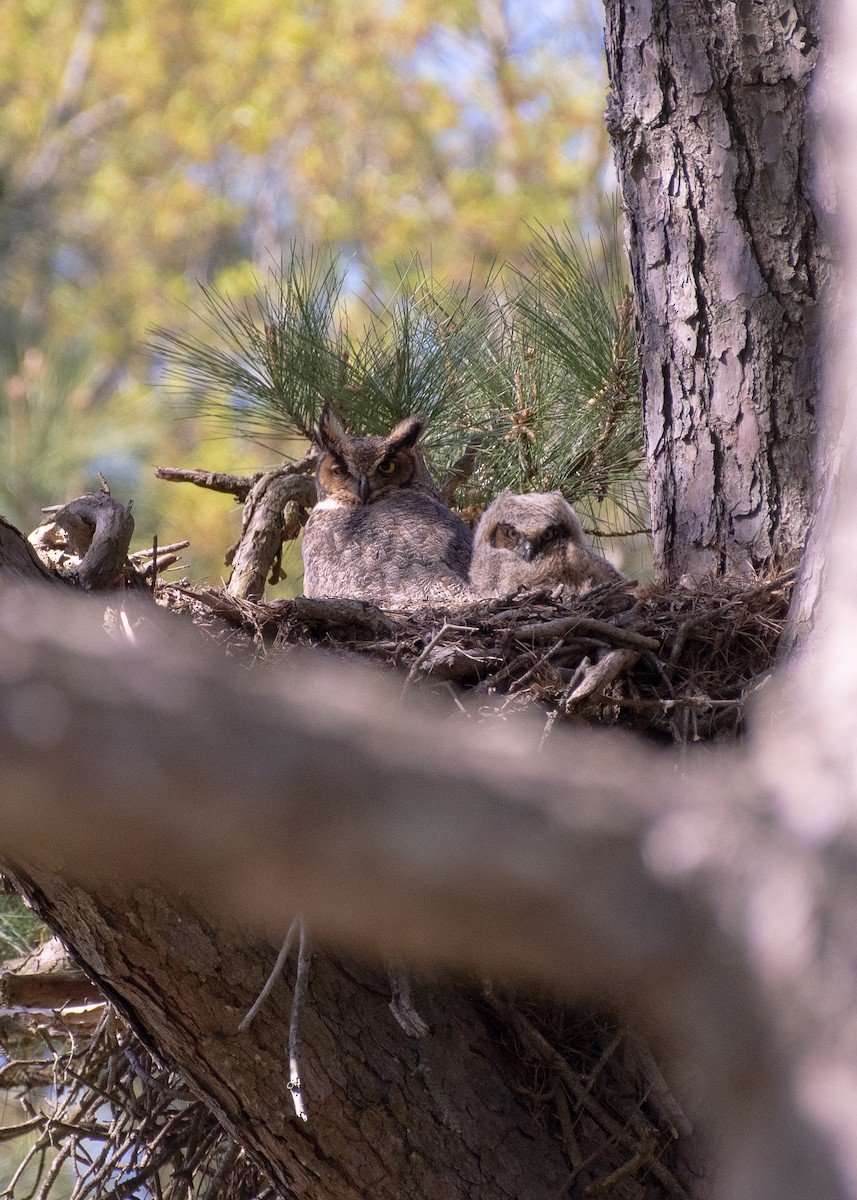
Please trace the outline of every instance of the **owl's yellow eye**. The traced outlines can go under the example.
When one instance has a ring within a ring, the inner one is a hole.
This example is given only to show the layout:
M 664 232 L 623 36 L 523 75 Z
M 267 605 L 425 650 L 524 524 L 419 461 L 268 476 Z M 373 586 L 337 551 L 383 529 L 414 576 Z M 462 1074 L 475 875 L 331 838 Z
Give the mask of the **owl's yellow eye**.
M 383 462 L 379 465 L 378 470 L 381 474 L 389 475 L 393 474 L 397 469 L 397 465 L 395 461 L 389 461 L 387 462 Z

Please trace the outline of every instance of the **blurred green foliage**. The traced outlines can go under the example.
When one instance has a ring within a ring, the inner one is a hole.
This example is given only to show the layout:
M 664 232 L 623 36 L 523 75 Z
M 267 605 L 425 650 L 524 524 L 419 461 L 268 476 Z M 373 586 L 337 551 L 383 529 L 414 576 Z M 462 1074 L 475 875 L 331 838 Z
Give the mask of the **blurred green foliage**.
M 605 213 L 610 157 L 602 117 L 605 88 L 596 0 L 525 4 L 518 0 L 369 0 L 357 6 L 348 0 L 111 0 L 6 0 L 0 8 L 0 280 L 0 461 L 7 514 L 29 529 L 46 499 L 55 503 L 94 483 L 101 468 L 123 499 L 134 494 L 139 544 L 189 535 L 197 547 L 190 571 L 216 577 L 224 549 L 233 539 L 238 517 L 211 497 L 151 480 L 154 463 L 252 469 L 272 455 L 230 439 L 202 444 L 198 422 L 175 423 L 138 348 L 152 325 L 193 330 L 199 283 L 238 298 L 252 294 L 254 277 L 293 240 L 330 245 L 349 265 L 343 288 L 354 307 L 379 295 L 386 303 L 399 282 L 395 264 L 420 253 L 438 278 L 483 277 L 496 260 L 524 263 L 529 221 L 589 227 Z
M 18 895 L 0 895 L 0 962 L 23 956 L 37 947 L 51 935 L 47 928 Z

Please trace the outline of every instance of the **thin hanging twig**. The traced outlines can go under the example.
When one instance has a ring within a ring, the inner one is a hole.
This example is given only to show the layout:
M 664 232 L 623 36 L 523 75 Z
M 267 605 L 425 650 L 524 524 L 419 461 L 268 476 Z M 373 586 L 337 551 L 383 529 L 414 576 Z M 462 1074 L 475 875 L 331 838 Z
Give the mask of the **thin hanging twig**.
M 238 1028 L 239 1032 L 245 1032 L 259 1011 L 266 998 L 270 993 L 277 979 L 282 971 L 291 948 L 295 933 L 299 925 L 303 928 L 299 917 L 295 917 L 291 924 L 278 954 L 275 964 L 256 1000 L 240 1023 Z
M 291 1093 L 297 1116 L 303 1121 L 308 1121 L 308 1115 L 302 1091 L 302 1083 L 299 1070 L 299 1044 L 298 1039 L 300 1015 L 305 997 L 309 972 L 310 954 L 308 950 L 305 924 L 301 919 L 297 974 L 292 1003 L 289 1034 L 289 1081 L 288 1088 Z

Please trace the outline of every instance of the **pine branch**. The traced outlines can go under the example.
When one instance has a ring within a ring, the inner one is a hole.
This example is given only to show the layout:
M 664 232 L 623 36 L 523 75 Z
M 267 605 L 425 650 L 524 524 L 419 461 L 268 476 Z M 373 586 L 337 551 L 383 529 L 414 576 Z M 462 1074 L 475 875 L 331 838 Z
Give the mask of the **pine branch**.
M 424 412 L 430 418 L 423 447 L 437 479 L 451 479 L 464 457 L 469 475 L 458 483 L 458 504 L 473 517 L 500 491 L 561 490 L 571 502 L 595 511 L 610 507 L 629 516 L 636 511 L 642 450 L 638 375 L 633 336 L 633 312 L 619 259 L 604 238 L 599 259 L 566 229 L 558 234 L 538 229 L 526 269 L 512 272 L 510 284 L 496 277 L 481 286 L 437 281 L 416 256 L 403 271 L 392 297 L 377 304 L 364 328 L 352 329 L 343 300 L 344 270 L 332 257 L 291 248 L 291 257 L 273 266 L 251 302 L 236 303 L 212 288 L 204 288 L 201 316 L 213 340 L 157 329 L 150 347 L 166 370 L 168 390 L 180 394 L 193 411 L 224 421 L 241 434 L 261 429 L 309 439 L 323 405 L 330 402 L 353 434 L 385 433 L 406 416 Z

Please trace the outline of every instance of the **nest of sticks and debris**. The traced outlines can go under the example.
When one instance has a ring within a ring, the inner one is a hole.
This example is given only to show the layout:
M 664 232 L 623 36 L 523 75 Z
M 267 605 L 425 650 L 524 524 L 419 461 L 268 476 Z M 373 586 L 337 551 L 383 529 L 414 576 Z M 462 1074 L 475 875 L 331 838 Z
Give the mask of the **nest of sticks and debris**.
M 648 736 L 682 742 L 733 737 L 742 732 L 748 700 L 767 678 L 786 618 L 794 571 L 746 583 L 719 579 L 691 590 L 636 589 L 622 584 L 603 585 L 575 598 L 532 593 L 509 600 L 486 601 L 442 614 L 433 611 L 391 612 L 358 601 L 291 599 L 257 602 L 239 599 L 227 591 L 160 585 L 160 602 L 191 612 L 197 623 L 252 651 L 254 657 L 278 658 L 292 646 L 317 646 L 331 653 L 359 656 L 404 671 L 407 681 L 450 693 L 479 715 L 505 717 L 538 704 L 544 711 L 548 730 L 557 719 L 628 727 Z
M 193 1094 L 180 1076 L 160 1063 L 102 997 L 85 1008 L 28 1010 L 20 1005 L 13 1010 L 22 1035 L 25 1023 L 29 1023 L 29 1036 L 20 1042 L 21 1057 L 8 1057 L 1 1071 L 7 1105 L 17 1099 L 22 1109 L 22 1120 L 5 1122 L 3 1141 L 19 1140 L 20 1152 L 15 1171 L 5 1183 L 3 1197 L 48 1200 L 112 1200 L 144 1194 L 166 1200 L 216 1196 L 220 1200 L 249 1200 L 278 1195 L 201 1099 Z

